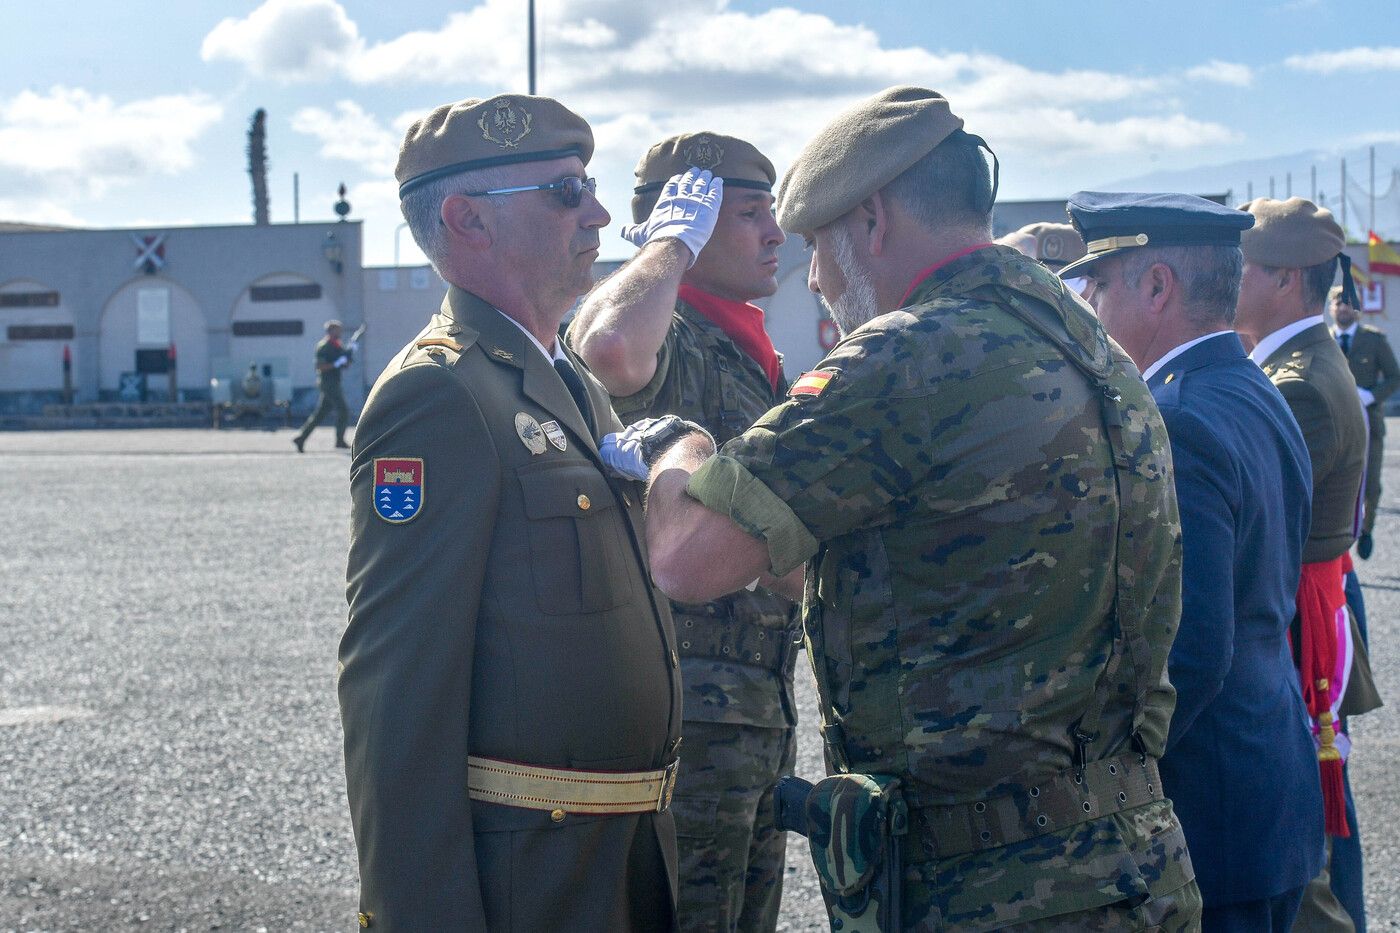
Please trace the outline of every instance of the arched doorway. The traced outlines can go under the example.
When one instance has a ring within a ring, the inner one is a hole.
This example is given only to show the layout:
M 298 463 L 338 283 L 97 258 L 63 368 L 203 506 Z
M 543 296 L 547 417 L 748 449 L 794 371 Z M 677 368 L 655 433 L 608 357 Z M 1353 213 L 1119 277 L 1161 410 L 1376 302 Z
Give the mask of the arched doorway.
M 153 396 L 164 397 L 169 380 L 159 361 L 173 343 L 176 349 L 177 385 L 186 400 L 207 399 L 209 391 L 209 334 L 204 314 L 192 294 L 181 285 L 162 277 L 142 277 L 126 283 L 106 302 L 99 325 L 99 391 L 102 398 L 117 398 L 124 373 L 145 372 Z

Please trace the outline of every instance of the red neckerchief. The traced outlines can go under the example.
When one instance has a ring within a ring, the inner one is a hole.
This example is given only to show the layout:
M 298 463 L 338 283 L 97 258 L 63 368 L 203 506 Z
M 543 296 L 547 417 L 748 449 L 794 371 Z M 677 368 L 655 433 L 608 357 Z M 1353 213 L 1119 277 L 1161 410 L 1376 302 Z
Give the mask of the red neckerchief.
M 904 307 L 914 292 L 928 277 L 941 268 L 954 261 L 981 249 L 996 245 L 989 242 L 973 245 L 945 257 L 936 263 L 918 273 L 900 301 L 900 307 Z
M 724 331 L 741 349 L 763 368 L 775 392 L 777 388 L 781 372 L 777 353 L 765 328 L 763 311 L 753 304 L 721 298 L 686 284 L 681 284 L 678 297 Z
M 337 349 L 341 349 L 341 344 L 337 338 L 327 337 L 326 339 L 329 344 Z

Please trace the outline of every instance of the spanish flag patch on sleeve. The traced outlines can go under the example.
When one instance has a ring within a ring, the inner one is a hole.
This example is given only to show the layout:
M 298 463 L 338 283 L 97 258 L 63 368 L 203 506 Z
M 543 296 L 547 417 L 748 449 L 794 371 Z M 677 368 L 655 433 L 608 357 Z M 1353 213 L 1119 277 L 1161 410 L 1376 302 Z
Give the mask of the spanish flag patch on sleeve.
M 807 396 L 819 396 L 831 381 L 834 374 L 828 371 L 818 370 L 803 373 L 790 387 L 788 393 L 788 397 Z

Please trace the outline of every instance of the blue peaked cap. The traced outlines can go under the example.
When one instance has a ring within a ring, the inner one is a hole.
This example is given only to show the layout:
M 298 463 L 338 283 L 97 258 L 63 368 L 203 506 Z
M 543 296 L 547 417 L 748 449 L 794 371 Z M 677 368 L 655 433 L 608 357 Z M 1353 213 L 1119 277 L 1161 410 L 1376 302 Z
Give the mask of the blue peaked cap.
M 1241 232 L 1253 226 L 1255 218 L 1249 213 L 1192 195 L 1167 193 L 1120 193 L 1081 191 L 1071 196 L 1066 206 L 1070 221 L 1086 242 L 1087 256 L 1058 270 L 1061 278 L 1080 276 L 1096 261 L 1128 249 L 1150 246 L 1203 246 L 1208 245 L 1239 246 Z

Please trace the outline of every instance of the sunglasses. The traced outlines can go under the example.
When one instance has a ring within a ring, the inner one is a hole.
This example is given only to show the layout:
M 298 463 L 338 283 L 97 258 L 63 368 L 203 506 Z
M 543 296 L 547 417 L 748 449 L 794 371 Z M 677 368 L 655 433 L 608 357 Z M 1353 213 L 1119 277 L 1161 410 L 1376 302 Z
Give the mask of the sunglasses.
M 512 187 L 473 192 L 464 192 L 465 196 L 484 196 L 503 195 L 533 191 L 557 191 L 564 208 L 576 208 L 581 204 L 583 191 L 596 195 L 597 179 L 592 177 L 584 178 L 568 176 L 554 182 L 546 184 Z

